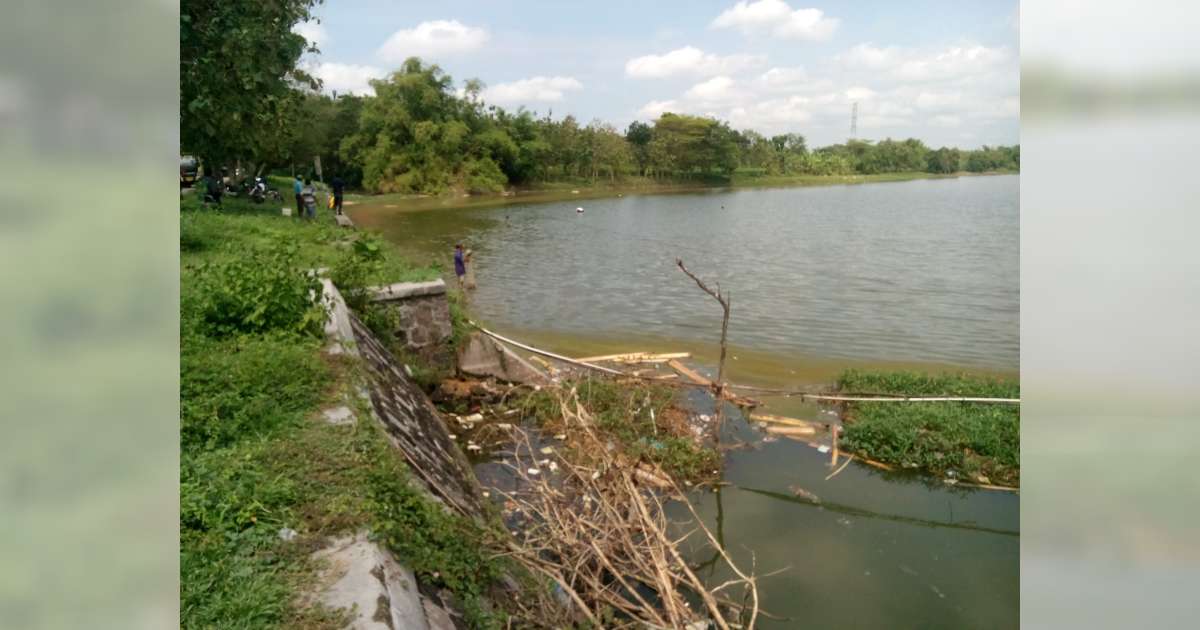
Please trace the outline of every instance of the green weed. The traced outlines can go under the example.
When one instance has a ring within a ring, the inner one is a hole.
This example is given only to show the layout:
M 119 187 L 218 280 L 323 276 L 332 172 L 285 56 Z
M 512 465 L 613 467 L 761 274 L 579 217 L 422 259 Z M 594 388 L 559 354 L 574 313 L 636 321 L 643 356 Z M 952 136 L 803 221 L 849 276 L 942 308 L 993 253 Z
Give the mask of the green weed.
M 982 475 L 994 482 L 1014 484 L 1019 482 L 1020 450 L 1020 406 L 1010 405 L 946 402 L 916 403 L 886 403 L 854 402 L 846 405 L 844 441 L 845 448 L 876 460 L 907 468 L 917 468 L 942 476 L 952 471 L 967 478 Z M 950 374 L 933 375 L 911 372 L 863 372 L 850 370 L 839 376 L 838 387 L 843 392 L 901 394 L 909 395 L 1020 398 L 1020 384 L 1014 380 Z

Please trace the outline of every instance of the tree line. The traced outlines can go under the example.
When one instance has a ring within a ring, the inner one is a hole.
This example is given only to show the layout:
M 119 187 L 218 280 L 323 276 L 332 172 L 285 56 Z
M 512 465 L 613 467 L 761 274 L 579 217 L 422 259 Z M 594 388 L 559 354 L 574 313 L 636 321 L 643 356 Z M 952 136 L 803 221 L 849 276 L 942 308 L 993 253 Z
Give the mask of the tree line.
M 374 96 L 322 95 L 316 82 L 296 66 L 302 53 L 316 50 L 291 31 L 291 25 L 308 17 L 314 0 L 284 0 L 272 4 L 237 0 L 219 3 L 184 2 L 181 14 L 181 148 L 199 156 L 204 163 L 227 165 L 236 160 L 257 169 L 286 167 L 308 169 L 318 155 L 325 170 L 369 191 L 436 194 L 448 192 L 485 193 L 537 182 L 614 180 L 634 176 L 668 180 L 727 182 L 739 171 L 748 175 L 845 175 L 902 172 L 1019 171 L 1019 145 L 968 150 L 928 147 L 919 140 L 852 141 L 810 150 L 803 135 L 794 133 L 766 136 L 751 130 L 736 130 L 718 119 L 667 112 L 651 122 L 634 121 L 624 131 L 598 119 L 585 124 L 570 115 L 557 119 L 521 108 L 511 111 L 482 102 L 483 83 L 470 79 L 460 91 L 442 68 L 411 57 L 387 78 L 372 81 Z M 237 29 L 232 44 L 222 24 L 245 10 L 255 13 L 254 27 Z

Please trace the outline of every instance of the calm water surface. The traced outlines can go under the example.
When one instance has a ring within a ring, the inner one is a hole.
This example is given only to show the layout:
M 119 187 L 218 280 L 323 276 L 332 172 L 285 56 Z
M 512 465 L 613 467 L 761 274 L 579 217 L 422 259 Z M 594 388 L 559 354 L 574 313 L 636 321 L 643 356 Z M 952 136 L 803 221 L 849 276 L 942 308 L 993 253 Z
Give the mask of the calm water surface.
M 676 257 L 733 294 L 731 377 L 740 382 L 799 384 L 824 381 L 844 366 L 916 364 L 1016 372 L 1019 353 L 1019 176 L 998 176 L 894 183 L 578 200 L 490 208 L 412 212 L 362 205 L 351 209 L 356 222 L 383 230 L 389 239 L 449 264 L 450 248 L 459 239 L 475 251 L 479 288 L 471 297 L 471 311 L 486 322 L 544 347 L 585 355 L 627 350 L 688 350 L 698 354 L 698 369 L 711 374 L 713 345 L 720 326 L 720 309 L 673 266 Z M 788 439 L 768 441 L 735 413 L 725 440 L 744 440 L 752 447 L 727 454 L 725 480 L 732 485 L 694 499 L 699 509 L 743 568 L 754 561 L 760 574 L 788 568 L 761 583 L 764 608 L 790 620 L 763 622 L 763 628 L 1011 628 L 1019 626 L 1019 496 L 1008 493 L 959 489 L 916 476 L 885 473 L 855 462 L 829 481 L 829 455 Z M 813 419 L 823 412 L 814 405 L 778 398 L 766 400 L 769 412 Z M 820 506 L 793 499 L 793 486 L 820 496 Z M 729 577 L 715 567 L 705 572 L 715 584 Z
M 874 184 L 576 200 L 495 208 L 409 212 L 361 206 L 352 209 L 356 221 L 383 229 L 389 238 L 448 261 L 453 243 L 460 240 L 474 250 L 479 287 L 472 297 L 472 311 L 483 320 L 503 328 L 593 336 L 656 338 L 689 343 L 709 343 L 719 331 L 720 309 L 673 266 L 678 256 L 696 273 L 722 285 L 734 298 L 729 340 L 736 347 L 778 355 L 947 364 L 1015 371 L 1019 354 L 1019 176 L 993 176 Z

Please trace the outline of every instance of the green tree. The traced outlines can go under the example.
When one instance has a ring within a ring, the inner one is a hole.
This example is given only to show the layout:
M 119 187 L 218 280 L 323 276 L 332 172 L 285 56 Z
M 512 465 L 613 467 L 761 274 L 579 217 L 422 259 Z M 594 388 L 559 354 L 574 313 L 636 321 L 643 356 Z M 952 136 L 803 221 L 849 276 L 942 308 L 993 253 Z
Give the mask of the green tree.
M 317 82 L 296 67 L 304 50 L 314 50 L 303 37 L 292 32 L 293 25 L 308 19 L 319 0 L 276 0 L 269 2 L 254 0 L 182 0 L 180 7 L 180 139 L 182 151 L 200 156 L 205 163 L 213 166 L 243 159 L 253 161 L 277 159 L 286 151 L 290 129 L 299 113 L 300 95 L 294 88 L 297 84 L 317 88 Z
M 648 124 L 638 121 L 633 121 L 626 130 L 625 137 L 631 148 L 633 158 L 637 165 L 639 175 L 645 176 L 650 163 L 650 153 L 649 146 L 653 138 L 653 128 Z

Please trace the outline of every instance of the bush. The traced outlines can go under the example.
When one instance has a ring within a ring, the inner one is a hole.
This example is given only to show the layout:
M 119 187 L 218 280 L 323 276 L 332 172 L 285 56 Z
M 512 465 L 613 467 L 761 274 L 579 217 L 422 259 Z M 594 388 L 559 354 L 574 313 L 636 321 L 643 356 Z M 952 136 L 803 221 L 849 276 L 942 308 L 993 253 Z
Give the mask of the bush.
M 319 336 L 327 314 L 320 300 L 321 283 L 307 271 L 296 267 L 297 248 L 293 245 L 278 243 L 268 250 L 253 250 L 225 261 L 202 263 L 196 270 L 193 281 L 195 299 L 194 304 L 203 332 L 209 336 L 220 337 L 246 333 L 261 333 L 280 330 Z

